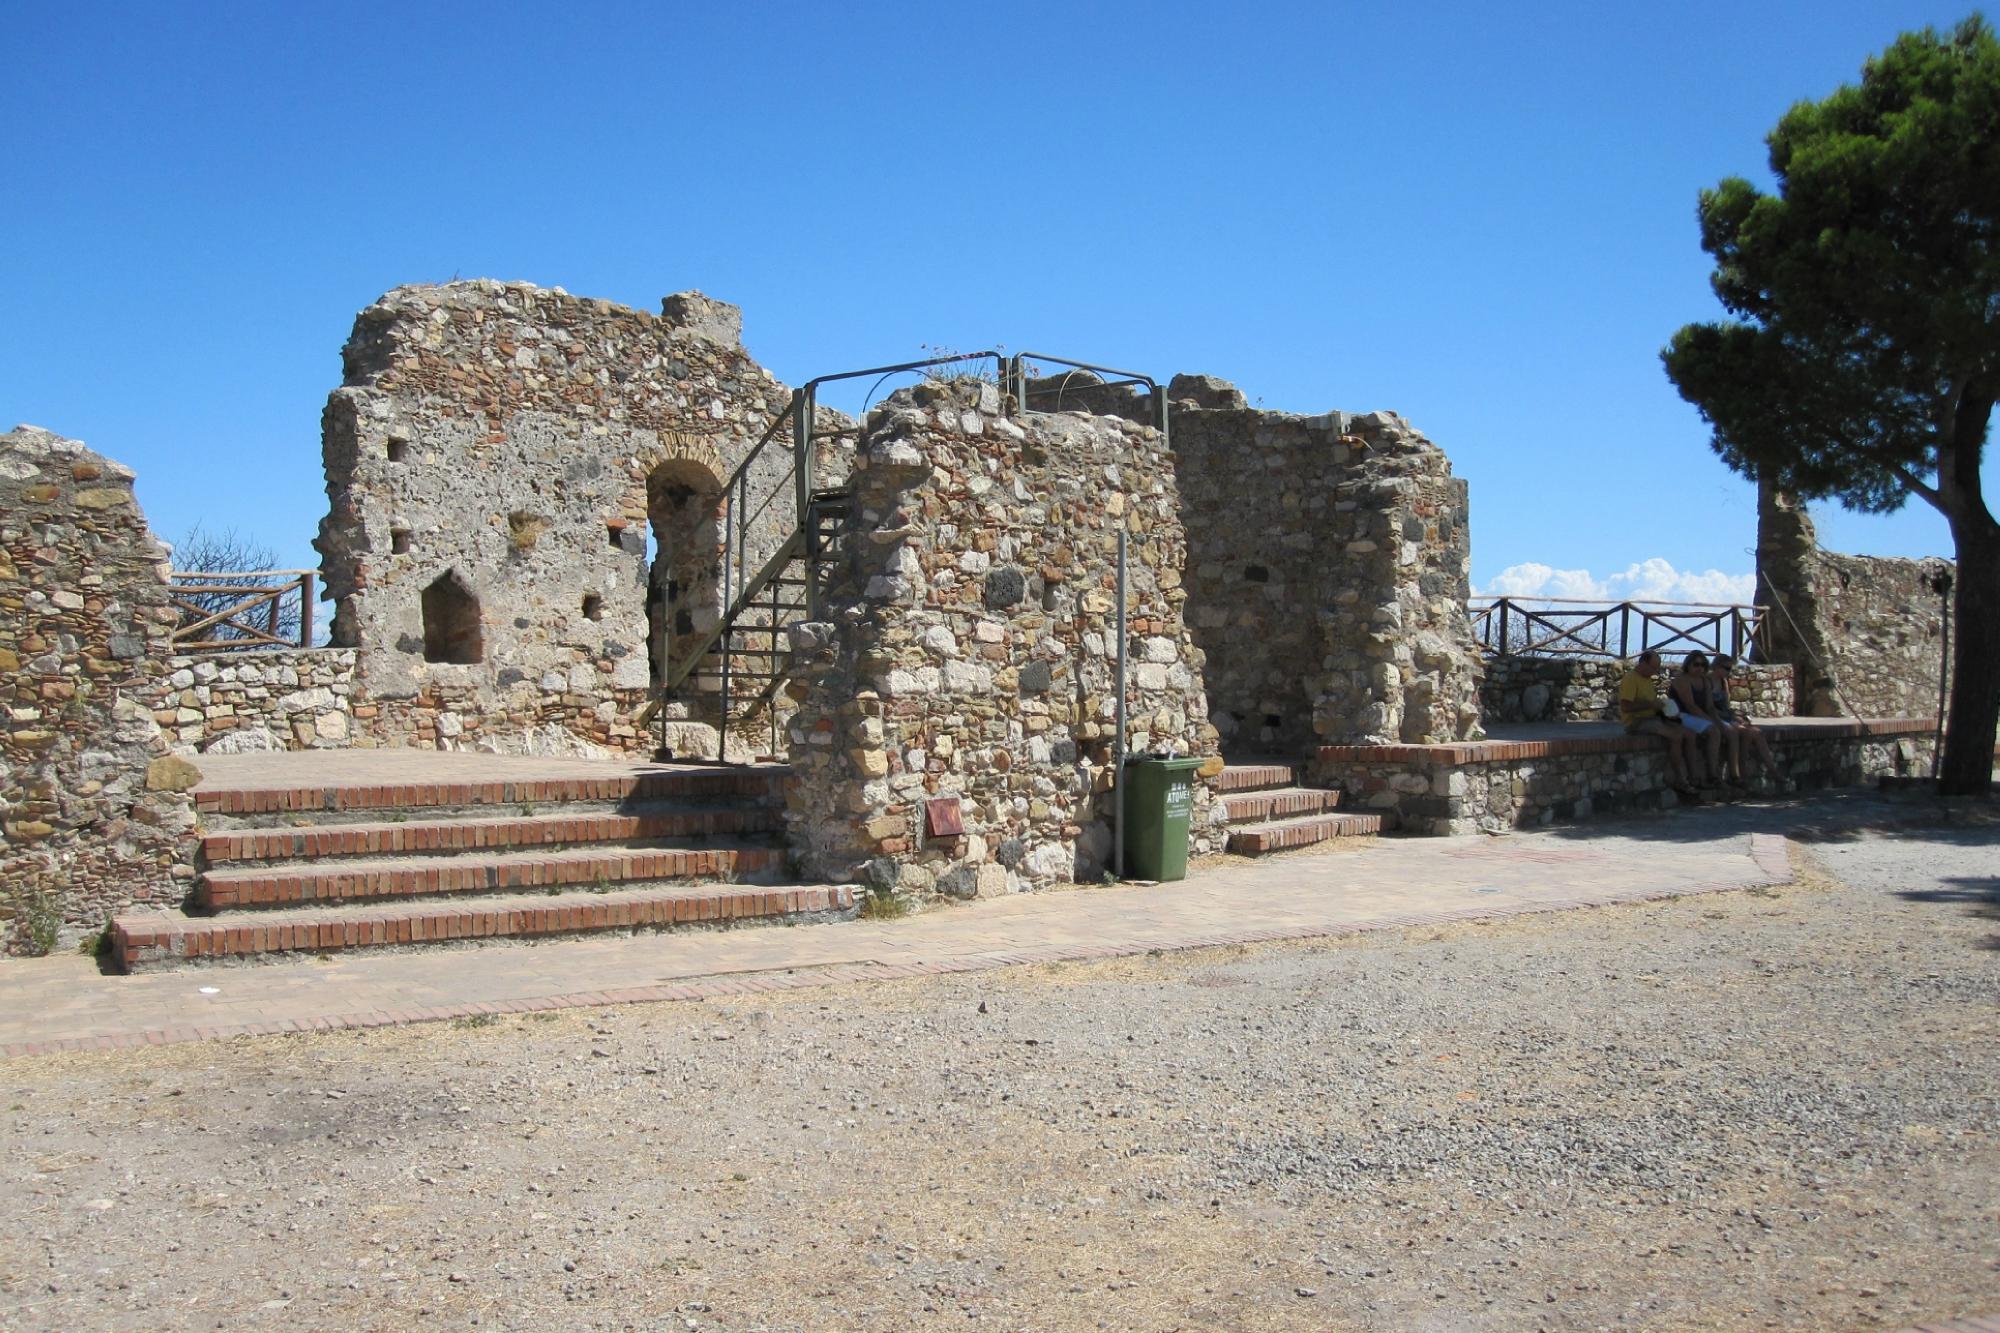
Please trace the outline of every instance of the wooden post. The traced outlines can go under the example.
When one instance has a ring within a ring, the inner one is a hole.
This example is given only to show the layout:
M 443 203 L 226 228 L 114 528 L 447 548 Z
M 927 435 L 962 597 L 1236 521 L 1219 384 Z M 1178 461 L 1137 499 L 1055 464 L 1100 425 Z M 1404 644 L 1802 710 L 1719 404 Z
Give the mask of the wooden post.
M 300 648 L 308 648 L 312 647 L 313 630 L 315 575 L 309 571 L 301 575 L 299 584 L 301 601 L 300 616 Z

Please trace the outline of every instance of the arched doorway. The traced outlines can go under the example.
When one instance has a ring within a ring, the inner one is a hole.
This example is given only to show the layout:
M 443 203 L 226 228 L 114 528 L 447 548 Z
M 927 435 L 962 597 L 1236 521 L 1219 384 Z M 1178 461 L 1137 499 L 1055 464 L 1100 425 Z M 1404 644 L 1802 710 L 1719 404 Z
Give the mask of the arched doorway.
M 722 487 L 712 466 L 700 459 L 670 458 L 657 465 L 647 478 L 647 503 L 649 523 L 646 606 L 651 684 L 656 690 L 664 684 L 669 664 L 686 656 L 693 638 L 713 628 L 721 617 L 721 564 L 723 556 Z

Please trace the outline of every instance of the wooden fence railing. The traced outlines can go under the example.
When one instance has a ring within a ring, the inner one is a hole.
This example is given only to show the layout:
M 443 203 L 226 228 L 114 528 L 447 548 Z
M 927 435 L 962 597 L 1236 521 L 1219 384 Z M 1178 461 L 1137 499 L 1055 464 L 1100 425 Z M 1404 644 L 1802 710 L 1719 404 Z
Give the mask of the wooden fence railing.
M 1537 656 L 1628 659 L 1642 651 L 1727 653 L 1743 661 L 1756 643 L 1764 609 L 1753 605 L 1656 601 L 1592 602 L 1569 599 L 1497 597 L 1471 598 L 1467 607 L 1483 650 L 1490 656 Z
M 180 619 L 171 636 L 175 650 L 187 652 L 279 647 L 308 647 L 312 644 L 315 570 L 262 570 L 221 572 L 173 571 L 170 575 L 170 597 Z

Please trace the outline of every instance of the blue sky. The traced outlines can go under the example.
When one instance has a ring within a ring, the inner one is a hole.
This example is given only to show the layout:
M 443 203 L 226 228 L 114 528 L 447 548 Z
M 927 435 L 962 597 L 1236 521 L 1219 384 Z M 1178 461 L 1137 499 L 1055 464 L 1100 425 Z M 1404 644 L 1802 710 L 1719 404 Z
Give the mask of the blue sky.
M 1 138 L 0 427 L 28 421 L 80 439 L 138 470 L 141 501 L 162 536 L 230 526 L 301 567 L 325 504 L 317 422 L 355 312 L 392 286 L 465 277 L 520 279 L 655 309 L 662 294 L 692 287 L 743 305 L 748 347 L 784 380 L 995 342 L 1140 369 L 1225 375 L 1265 406 L 1302 411 L 1396 409 L 1441 444 L 1473 487 L 1474 582 L 1483 587 L 1700 596 L 1748 592 L 1755 496 L 1711 457 L 1701 422 L 1665 382 L 1656 354 L 1677 325 L 1715 313 L 1694 220 L 1696 191 L 1731 173 L 1765 179 L 1763 137 L 1793 100 L 1826 95 L 1904 28 L 1951 25 L 1967 10 L 1894 0 L 1622 6 L 1468 4 L 1205 6 L 340 4 L 56 5 L 0 0 L 11 108 Z M 1888 520 L 1819 511 L 1827 545 L 1882 554 L 1950 553 L 1945 526 L 1919 503 Z

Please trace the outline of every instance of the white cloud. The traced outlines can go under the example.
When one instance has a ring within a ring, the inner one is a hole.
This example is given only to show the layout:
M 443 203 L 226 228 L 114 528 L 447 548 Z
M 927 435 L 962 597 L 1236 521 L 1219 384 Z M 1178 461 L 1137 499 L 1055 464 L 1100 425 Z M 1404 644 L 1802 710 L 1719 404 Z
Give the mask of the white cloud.
M 1680 571 L 1664 558 L 1654 557 L 1631 565 L 1600 580 L 1584 569 L 1561 570 L 1535 561 L 1511 566 L 1496 575 L 1476 593 L 1482 596 L 1504 595 L 1522 598 L 1542 597 L 1605 601 L 1679 601 L 1746 604 L 1755 601 L 1755 576 L 1751 573 L 1732 574 L 1720 570 Z

